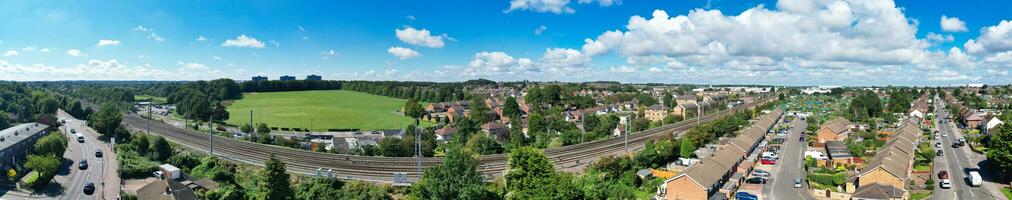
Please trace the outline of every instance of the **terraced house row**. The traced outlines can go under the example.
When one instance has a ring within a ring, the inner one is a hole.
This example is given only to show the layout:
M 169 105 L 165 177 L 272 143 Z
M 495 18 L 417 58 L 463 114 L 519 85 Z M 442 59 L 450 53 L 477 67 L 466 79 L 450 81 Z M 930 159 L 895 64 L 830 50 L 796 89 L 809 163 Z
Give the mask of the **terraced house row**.
M 778 109 L 762 116 L 750 127 L 741 132 L 727 143 L 719 146 L 712 155 L 699 161 L 686 169 L 680 174 L 665 181 L 658 190 L 657 199 L 708 199 L 712 196 L 720 196 L 729 197 L 744 180 L 745 175 L 751 173 L 752 165 L 743 162 L 755 163 L 757 156 L 751 156 L 758 147 L 774 124 L 781 118 L 784 110 Z
M 909 199 L 909 192 L 907 189 L 909 185 L 915 157 L 915 151 L 919 142 L 920 137 L 923 133 L 919 123 L 920 119 L 915 117 L 909 117 L 904 120 L 900 126 L 895 129 L 895 134 L 880 149 L 864 168 L 858 173 L 852 176 L 848 181 L 846 185 L 846 191 L 851 192 L 853 199 Z

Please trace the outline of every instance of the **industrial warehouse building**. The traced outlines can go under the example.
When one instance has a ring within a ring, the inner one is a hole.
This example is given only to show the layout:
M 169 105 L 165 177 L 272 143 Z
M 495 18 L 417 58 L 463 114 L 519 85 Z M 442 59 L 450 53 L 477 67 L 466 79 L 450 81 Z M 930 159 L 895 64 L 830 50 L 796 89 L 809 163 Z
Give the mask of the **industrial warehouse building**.
M 10 169 L 17 165 L 22 165 L 21 161 L 27 154 L 27 153 L 38 139 L 44 136 L 46 131 L 50 126 L 37 123 L 23 123 L 0 131 L 0 169 L 5 171 Z

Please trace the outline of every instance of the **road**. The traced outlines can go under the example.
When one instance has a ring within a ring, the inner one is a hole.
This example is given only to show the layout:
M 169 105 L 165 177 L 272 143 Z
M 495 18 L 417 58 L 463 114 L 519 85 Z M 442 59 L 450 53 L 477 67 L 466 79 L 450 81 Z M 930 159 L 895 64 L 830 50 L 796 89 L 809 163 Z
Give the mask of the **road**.
M 796 118 L 790 122 L 791 127 L 788 132 L 786 139 L 778 153 L 779 160 L 774 168 L 773 175 L 771 176 L 768 184 L 764 185 L 764 192 L 766 199 L 815 199 L 807 189 L 807 184 L 800 188 L 794 188 L 794 178 L 804 178 L 806 174 L 803 168 L 804 161 L 803 157 L 803 153 L 807 148 L 807 144 L 797 140 L 806 129 L 807 125 L 801 118 Z
M 996 183 L 988 182 L 990 176 L 987 171 L 981 171 L 981 176 L 984 176 L 985 184 L 981 187 L 971 187 L 966 178 L 966 169 L 980 169 L 986 157 L 971 151 L 969 145 L 958 148 L 952 148 L 952 145 L 957 139 L 962 137 L 961 131 L 950 121 L 944 120 L 949 114 L 942 103 L 941 99 L 935 99 L 936 122 L 942 144 L 943 156 L 936 157 L 934 163 L 935 169 L 932 178 L 935 179 L 936 185 L 939 185 L 937 173 L 942 170 L 948 171 L 950 180 L 953 186 L 949 189 L 943 189 L 937 186 L 933 191 L 934 199 L 946 200 L 955 199 L 1004 199 L 1004 196 L 997 192 Z
M 59 183 L 64 187 L 64 194 L 58 199 L 116 199 L 119 194 L 119 187 L 120 181 L 116 172 L 117 165 L 114 154 L 109 145 L 101 142 L 97 137 L 99 134 L 87 126 L 85 121 L 74 118 L 61 109 L 58 114 L 58 118 L 65 122 L 65 133 L 69 139 L 68 152 L 64 157 L 72 162 L 70 168 L 71 170 L 69 179 Z M 90 195 L 84 193 L 83 188 L 86 182 L 94 183 L 96 188 L 95 192 Z M 85 143 L 79 143 L 75 134 L 70 133 L 69 129 L 74 129 L 77 134 L 83 135 L 85 139 Z M 89 166 L 84 170 L 78 169 L 78 163 L 82 160 L 86 160 Z M 103 157 L 99 158 L 95 156 L 95 152 L 99 150 L 103 151 Z

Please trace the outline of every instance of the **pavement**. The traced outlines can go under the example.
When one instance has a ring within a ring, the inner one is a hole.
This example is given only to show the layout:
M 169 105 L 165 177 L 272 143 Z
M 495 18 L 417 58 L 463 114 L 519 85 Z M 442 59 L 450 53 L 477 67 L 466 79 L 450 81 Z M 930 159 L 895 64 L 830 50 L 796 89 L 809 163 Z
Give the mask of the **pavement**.
M 803 167 L 804 161 L 804 152 L 807 148 L 807 144 L 798 140 L 802 133 L 806 128 L 808 124 L 799 118 L 795 118 L 791 123 L 791 127 L 785 140 L 781 148 L 777 153 L 779 158 L 776 165 L 773 166 L 772 174 L 768 183 L 763 186 L 763 193 L 766 194 L 764 199 L 810 199 L 814 200 L 815 198 L 807 188 L 808 187 L 806 181 L 802 181 L 802 188 L 794 188 L 794 179 L 799 178 L 805 179 L 806 172 Z
M 58 119 L 65 121 L 64 132 L 69 138 L 69 143 L 68 150 L 64 158 L 71 161 L 70 172 L 66 177 L 57 179 L 57 182 L 64 187 L 64 194 L 58 199 L 105 199 L 114 200 L 119 196 L 120 180 L 117 173 L 118 165 L 116 159 L 116 155 L 109 144 L 105 143 L 98 139 L 99 134 L 95 131 L 86 125 L 86 121 L 76 119 L 62 110 L 58 112 Z M 91 182 L 95 184 L 96 190 L 93 194 L 89 195 L 83 192 L 83 187 L 86 182 Z M 79 143 L 74 134 L 70 133 L 69 129 L 74 129 L 77 134 L 83 135 L 85 139 L 85 143 Z M 79 170 L 78 163 L 82 160 L 87 160 L 89 167 L 85 170 Z M 101 150 L 103 154 L 102 158 L 95 157 L 95 151 Z
M 967 175 L 966 170 L 971 169 L 980 169 L 986 159 L 984 155 L 974 152 L 970 149 L 969 145 L 958 148 L 951 148 L 953 143 L 962 137 L 962 133 L 959 129 L 955 127 L 955 123 L 949 121 L 942 123 L 949 114 L 942 104 L 940 100 L 936 99 L 936 122 L 940 137 L 939 139 L 942 143 L 943 156 L 936 157 L 934 163 L 934 173 L 932 176 L 936 183 L 936 188 L 932 190 L 934 199 L 944 200 L 957 199 L 1006 199 L 999 191 L 1000 183 L 995 183 L 989 171 L 985 170 L 980 171 L 985 183 L 980 187 L 971 187 L 968 180 L 965 178 Z M 950 180 L 952 187 L 948 189 L 943 189 L 938 186 L 940 182 L 937 178 L 937 173 L 942 170 L 948 171 Z M 932 140 L 933 145 L 936 140 Z

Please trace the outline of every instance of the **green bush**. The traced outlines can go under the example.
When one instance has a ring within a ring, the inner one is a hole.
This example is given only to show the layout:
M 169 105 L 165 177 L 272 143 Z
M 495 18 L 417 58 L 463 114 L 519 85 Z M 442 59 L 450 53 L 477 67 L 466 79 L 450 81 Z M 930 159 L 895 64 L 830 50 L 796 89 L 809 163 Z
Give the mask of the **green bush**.
M 134 152 L 130 151 L 122 151 L 117 155 L 119 163 L 119 167 L 118 172 L 121 177 L 126 179 L 133 178 L 143 178 L 151 176 L 151 173 L 158 169 L 158 163 L 149 160 L 141 156 Z
M 844 171 L 839 173 L 832 174 L 822 173 L 812 173 L 808 174 L 807 178 L 811 181 L 815 182 L 822 185 L 833 186 L 837 186 L 845 184 L 848 176 Z

